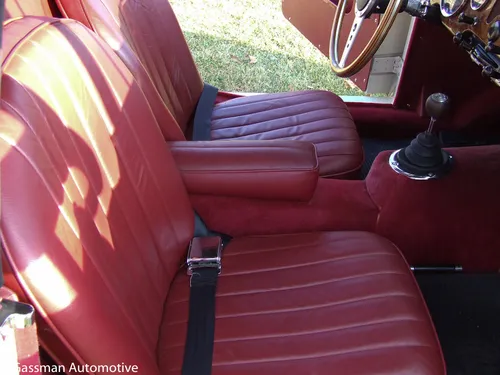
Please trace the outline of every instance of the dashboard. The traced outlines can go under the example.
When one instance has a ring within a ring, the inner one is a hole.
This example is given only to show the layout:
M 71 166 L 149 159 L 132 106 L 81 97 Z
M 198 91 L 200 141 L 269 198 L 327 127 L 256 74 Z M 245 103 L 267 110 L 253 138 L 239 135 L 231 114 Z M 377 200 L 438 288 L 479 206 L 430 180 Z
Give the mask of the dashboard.
M 483 76 L 487 77 L 500 86 L 500 0 L 431 0 L 431 5 L 439 6 L 441 14 L 442 23 L 453 33 L 453 40 L 467 51 L 475 63 L 481 67 Z

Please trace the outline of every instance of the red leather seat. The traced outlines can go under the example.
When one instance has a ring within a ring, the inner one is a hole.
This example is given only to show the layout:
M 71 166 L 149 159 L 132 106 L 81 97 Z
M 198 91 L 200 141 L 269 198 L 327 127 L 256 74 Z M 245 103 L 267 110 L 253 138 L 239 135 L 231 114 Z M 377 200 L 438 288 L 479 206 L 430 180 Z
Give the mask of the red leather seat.
M 319 161 L 320 173 L 323 177 L 334 177 L 338 178 L 351 177 L 358 171 L 363 160 L 359 138 L 351 116 L 344 102 L 335 94 L 324 91 L 307 91 L 286 93 L 258 95 L 235 99 L 217 105 L 214 109 L 212 117 L 212 128 L 211 135 L 213 140 L 260 140 L 291 139 L 311 142 L 315 144 Z
M 56 0 L 63 14 L 80 21 L 95 31 L 112 46 L 136 76 L 143 74 L 132 57 L 133 49 L 148 72 L 161 98 L 173 114 L 183 132 L 187 131 L 203 87 L 203 83 L 173 11 L 167 0 L 145 1 L 101 0 Z M 363 150 L 354 122 L 344 102 L 335 94 L 323 91 L 308 91 L 282 94 L 267 94 L 228 101 L 215 106 L 212 119 L 212 139 L 236 140 L 241 139 L 293 139 L 311 142 L 317 146 L 320 163 L 320 174 L 325 177 L 347 178 L 355 176 L 363 162 Z M 166 140 L 173 140 L 169 134 L 171 130 L 162 126 Z M 160 124 L 172 126 L 160 119 Z
M 416 283 L 400 253 L 389 241 L 372 234 L 361 232 L 336 232 L 242 238 L 233 240 L 224 252 L 223 271 L 218 283 L 214 356 L 214 374 L 229 374 L 444 374 L 440 351 L 435 344 L 435 335 Z M 181 368 L 188 310 L 189 280 L 184 271 L 175 278 L 165 306 L 164 321 L 160 335 L 158 352 L 162 374 L 179 374 Z
M 160 136 L 160 128 L 145 95 L 129 70 L 96 35 L 75 21 L 30 17 L 9 22 L 4 28 L 4 49 L 0 125 L 1 231 L 5 259 L 47 328 L 39 331 L 40 341 L 63 364 L 138 365 L 140 375 L 180 374 L 186 320 L 187 278 L 179 267 L 193 233 L 194 212 L 169 149 Z M 409 268 L 394 244 L 370 233 L 340 232 L 242 238 L 234 238 L 223 255 L 223 271 L 218 289 L 214 374 L 280 373 L 349 374 L 445 374 L 440 349 L 428 312 Z

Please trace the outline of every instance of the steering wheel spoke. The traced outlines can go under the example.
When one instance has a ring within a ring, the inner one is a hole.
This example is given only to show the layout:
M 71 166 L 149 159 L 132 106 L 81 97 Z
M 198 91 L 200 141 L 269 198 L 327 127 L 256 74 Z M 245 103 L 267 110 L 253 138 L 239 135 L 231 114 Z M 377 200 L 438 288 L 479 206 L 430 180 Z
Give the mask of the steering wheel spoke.
M 346 17 L 347 6 L 348 0 L 338 0 L 332 26 L 330 40 L 329 53 L 331 65 L 334 72 L 341 77 L 349 77 L 360 71 L 372 58 L 380 46 L 387 35 L 400 10 L 404 0 L 389 0 L 385 11 L 381 16 L 374 32 L 369 40 L 361 51 L 353 58 L 349 59 L 349 64 L 347 60 L 364 21 L 381 0 L 354 0 L 355 13 L 355 17 L 350 30 L 347 41 L 340 58 L 339 57 L 339 43 L 343 22 Z
M 347 41 L 343 51 L 341 59 L 339 63 L 340 68 L 344 68 L 348 57 L 353 45 L 360 30 L 363 22 L 365 18 L 356 15 L 356 16 L 353 21 Z

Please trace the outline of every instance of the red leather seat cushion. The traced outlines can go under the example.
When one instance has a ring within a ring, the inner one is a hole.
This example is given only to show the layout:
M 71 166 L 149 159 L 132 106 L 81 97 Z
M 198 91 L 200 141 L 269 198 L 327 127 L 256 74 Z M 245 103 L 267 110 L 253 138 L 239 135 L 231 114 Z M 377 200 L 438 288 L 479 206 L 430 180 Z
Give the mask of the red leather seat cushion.
M 254 237 L 234 239 L 225 250 L 223 257 L 223 269 L 218 286 L 213 374 L 356 374 L 445 374 L 440 348 L 428 312 L 409 267 L 395 246 L 385 239 L 373 234 L 361 232 L 333 232 L 290 235 Z M 183 357 L 188 311 L 189 278 L 182 270 L 175 278 L 166 303 L 158 350 L 160 368 L 163 374 L 179 374 Z
M 327 177 L 345 178 L 353 176 L 361 167 L 363 160 L 363 149 L 354 122 L 344 102 L 335 94 L 325 91 L 304 91 L 285 93 L 256 95 L 230 100 L 217 105 L 213 110 L 211 136 L 213 140 L 229 139 L 258 140 L 285 139 L 307 141 L 316 145 L 320 168 L 320 175 Z

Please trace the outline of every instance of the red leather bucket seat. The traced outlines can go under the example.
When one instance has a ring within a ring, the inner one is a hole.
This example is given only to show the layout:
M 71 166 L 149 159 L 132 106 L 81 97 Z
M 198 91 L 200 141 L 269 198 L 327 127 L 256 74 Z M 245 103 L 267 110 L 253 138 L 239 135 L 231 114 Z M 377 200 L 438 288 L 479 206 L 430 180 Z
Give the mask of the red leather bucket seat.
M 0 128 L 1 228 L 5 260 L 48 328 L 39 332 L 41 341 L 54 357 L 69 366 L 67 353 L 79 363 L 109 365 L 121 364 L 138 365 L 140 375 L 180 374 L 187 319 L 188 277 L 180 266 L 193 233 L 194 213 L 178 171 L 148 101 L 136 79 L 111 49 L 95 34 L 74 20 L 29 17 L 8 22 L 4 27 L 4 47 Z M 218 286 L 213 374 L 441 374 L 445 374 L 440 348 L 428 312 L 410 269 L 396 247 L 384 238 L 364 232 L 334 232 L 234 238 L 223 252 L 223 269 Z
M 139 1 L 111 0 L 56 0 L 63 14 L 78 20 L 98 33 L 120 56 L 142 85 L 150 85 L 135 59 L 134 51 L 146 69 L 161 97 L 152 99 L 166 104 L 175 118 L 183 134 L 189 132 L 188 128 L 203 87 L 203 83 L 171 6 L 167 0 L 143 0 Z M 320 164 L 320 174 L 325 177 L 345 178 L 355 176 L 363 161 L 362 146 L 353 120 L 344 102 L 334 93 L 323 91 L 305 91 L 299 92 L 260 95 L 234 99 L 216 105 L 213 110 L 211 128 L 211 140 L 260 140 L 289 139 L 307 141 L 316 145 Z M 173 140 L 171 124 L 162 120 L 164 114 L 160 113 L 160 124 L 167 140 Z

